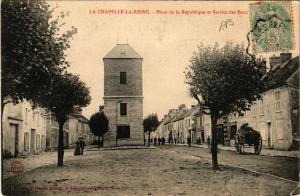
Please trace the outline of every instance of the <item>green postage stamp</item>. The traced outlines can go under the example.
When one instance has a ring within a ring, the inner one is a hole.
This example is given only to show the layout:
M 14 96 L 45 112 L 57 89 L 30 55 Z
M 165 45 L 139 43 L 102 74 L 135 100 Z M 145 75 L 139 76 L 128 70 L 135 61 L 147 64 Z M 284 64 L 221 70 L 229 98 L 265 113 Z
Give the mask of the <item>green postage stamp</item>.
M 290 3 L 284 2 L 264 2 L 260 4 L 250 4 L 250 10 L 251 16 L 250 20 L 251 24 L 251 31 L 253 36 L 254 48 L 254 52 L 264 52 L 285 51 L 293 49 L 294 40 L 293 33 L 292 10 Z

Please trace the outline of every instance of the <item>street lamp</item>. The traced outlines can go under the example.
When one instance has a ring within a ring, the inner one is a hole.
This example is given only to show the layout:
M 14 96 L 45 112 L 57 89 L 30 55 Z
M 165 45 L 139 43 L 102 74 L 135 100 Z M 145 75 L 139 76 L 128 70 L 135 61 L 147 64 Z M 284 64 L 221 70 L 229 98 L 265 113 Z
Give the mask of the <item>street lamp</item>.
M 121 100 L 120 100 L 116 102 L 116 148 L 118 145 L 118 136 L 117 123 L 118 117 L 117 119 L 118 115 L 118 103 L 121 103 L 123 101 Z

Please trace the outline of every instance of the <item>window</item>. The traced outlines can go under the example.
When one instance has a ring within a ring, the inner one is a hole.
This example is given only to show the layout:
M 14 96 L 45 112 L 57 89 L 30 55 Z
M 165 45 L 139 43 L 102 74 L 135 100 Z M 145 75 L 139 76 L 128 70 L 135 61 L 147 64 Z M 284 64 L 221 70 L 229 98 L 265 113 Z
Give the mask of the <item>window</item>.
M 127 103 L 120 103 L 120 115 L 127 115 Z
M 25 123 L 27 126 L 28 120 L 28 108 L 26 108 L 25 111 Z
M 120 72 L 120 84 L 126 84 L 127 80 L 126 82 L 126 72 Z
M 37 112 L 37 125 L 39 128 L 39 124 L 40 116 L 39 112 Z
M 281 108 L 280 97 L 280 91 L 276 91 L 274 92 L 275 98 L 275 111 L 278 112 L 279 112 Z
M 120 139 L 130 138 L 130 126 L 118 126 L 117 129 L 117 138 Z
M 36 111 L 32 110 L 32 120 L 35 121 L 35 112 Z
M 230 139 L 235 139 L 235 137 L 237 129 L 237 125 L 232 125 L 230 128 Z
M 260 114 L 263 115 L 264 113 L 264 104 L 262 99 L 260 102 L 260 108 L 259 106 L 260 110 Z
M 252 114 L 254 118 L 256 115 L 256 106 L 255 103 L 252 107 Z
M 283 139 L 283 133 L 282 124 L 282 120 L 276 120 L 276 125 L 277 139 Z

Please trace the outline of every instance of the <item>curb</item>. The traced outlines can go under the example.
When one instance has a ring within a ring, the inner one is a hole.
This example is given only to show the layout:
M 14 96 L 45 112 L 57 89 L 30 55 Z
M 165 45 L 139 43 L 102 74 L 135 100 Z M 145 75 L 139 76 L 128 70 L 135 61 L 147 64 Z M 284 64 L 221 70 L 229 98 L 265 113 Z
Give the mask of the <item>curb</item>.
M 263 153 L 260 153 L 260 156 L 266 156 L 279 157 L 294 158 L 300 158 L 300 154 L 299 156 L 295 155 L 296 156 L 292 155 L 291 156 L 287 155 L 275 155 Z M 221 147 L 223 146 L 217 148 L 220 150 L 226 151 L 237 152 L 233 149 L 227 149 L 229 148 L 225 149 Z M 207 147 L 206 146 L 198 145 L 191 145 L 191 147 L 202 148 L 206 148 L 207 150 Z M 177 144 L 175 145 L 182 146 L 186 146 L 188 145 L 182 144 Z

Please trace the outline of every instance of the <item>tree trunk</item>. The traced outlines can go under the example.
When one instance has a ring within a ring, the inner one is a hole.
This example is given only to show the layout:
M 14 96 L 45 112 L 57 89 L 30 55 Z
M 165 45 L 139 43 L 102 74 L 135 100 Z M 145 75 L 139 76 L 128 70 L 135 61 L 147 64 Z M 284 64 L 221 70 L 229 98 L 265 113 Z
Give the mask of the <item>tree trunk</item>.
M 218 164 L 217 151 L 217 147 L 218 143 L 217 138 L 217 115 L 213 113 L 211 113 L 211 126 L 212 124 L 211 131 L 211 137 L 212 135 L 211 142 L 211 146 L 212 162 L 212 167 L 214 170 L 218 170 L 219 168 Z
M 148 132 L 148 147 L 150 147 L 150 129 Z
M 64 149 L 64 139 L 63 128 L 64 122 L 62 121 L 57 122 L 59 123 L 59 131 L 58 146 L 58 161 L 57 166 L 59 167 L 63 166 Z
M 98 148 L 99 150 L 101 145 L 100 142 L 100 135 L 99 133 L 98 140 Z
M 3 117 L 3 113 L 4 109 L 6 103 L 4 101 L 2 96 L 1 99 L 1 124 L 2 124 Z M 3 126 L 1 126 L 1 127 L 2 127 Z

